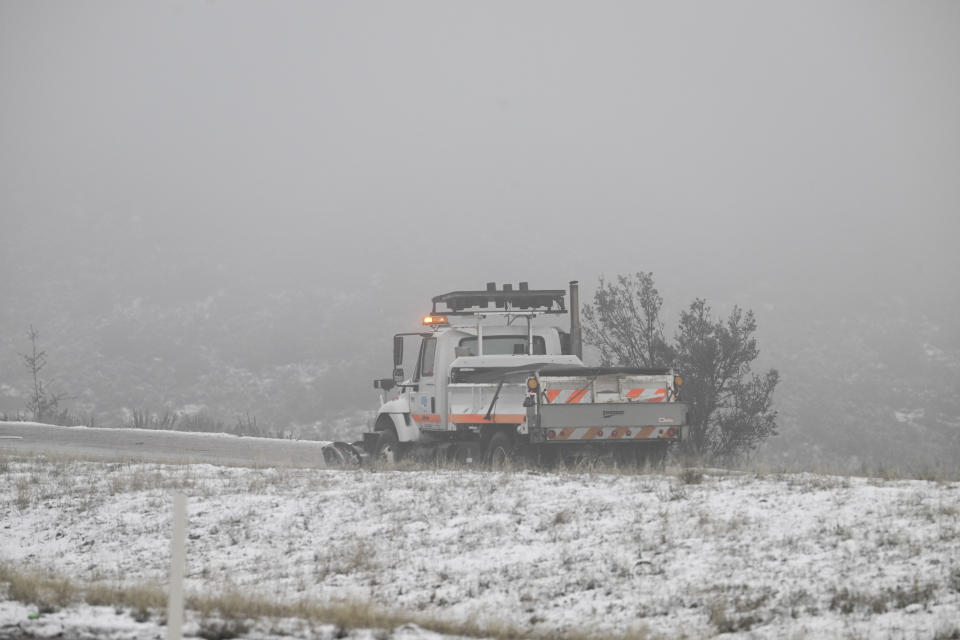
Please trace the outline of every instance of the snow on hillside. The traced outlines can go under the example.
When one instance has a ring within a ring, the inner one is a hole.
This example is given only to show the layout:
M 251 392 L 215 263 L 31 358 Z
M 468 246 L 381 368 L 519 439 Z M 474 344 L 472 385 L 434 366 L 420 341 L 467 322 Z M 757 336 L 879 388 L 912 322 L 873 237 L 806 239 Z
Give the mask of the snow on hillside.
M 164 584 L 168 567 L 171 494 L 179 489 L 189 496 L 188 591 L 206 593 L 235 589 L 281 602 L 357 599 L 388 609 L 495 626 L 505 623 L 539 636 L 586 632 L 603 638 L 646 633 L 654 637 L 705 637 L 727 632 L 758 637 L 955 637 L 960 634 L 960 483 L 812 475 L 767 475 L 708 472 L 700 483 L 685 483 L 677 476 L 520 472 L 303 470 L 90 462 L 0 457 L 0 561 L 17 568 L 50 570 L 80 582 Z M 21 604 L 0 603 L 0 629 L 25 610 Z M 403 637 L 420 637 L 413 627 Z

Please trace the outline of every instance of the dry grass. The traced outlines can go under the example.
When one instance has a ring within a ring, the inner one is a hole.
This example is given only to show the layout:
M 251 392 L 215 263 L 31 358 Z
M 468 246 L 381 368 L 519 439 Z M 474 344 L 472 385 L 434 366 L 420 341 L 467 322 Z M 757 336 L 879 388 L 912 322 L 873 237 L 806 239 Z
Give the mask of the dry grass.
M 5 565 L 0 565 L 0 583 L 7 584 L 7 596 L 11 599 L 31 604 L 36 605 L 41 613 L 49 613 L 78 602 L 77 590 L 73 583 L 67 578 L 47 576 L 33 572 L 23 572 L 17 571 Z
M 477 620 L 455 621 L 425 614 L 413 614 L 387 609 L 368 602 L 346 600 L 326 603 L 305 599 L 292 603 L 282 603 L 246 593 L 230 587 L 221 594 L 210 596 L 191 595 L 186 598 L 185 609 L 195 612 L 200 619 L 200 636 L 204 638 L 233 638 L 246 632 L 255 621 L 263 619 L 296 619 L 315 624 L 331 624 L 343 629 L 373 628 L 390 629 L 411 623 L 438 633 L 501 640 L 529 638 L 535 640 L 560 637 L 554 632 L 531 632 L 499 620 Z M 0 563 L 0 589 L 6 585 L 7 598 L 38 607 L 39 613 L 50 613 L 80 603 L 126 609 L 138 622 L 166 614 L 167 595 L 161 588 L 149 585 L 127 587 L 96 584 L 78 584 L 68 579 L 51 574 L 17 569 Z M 639 640 L 652 638 L 643 627 L 613 636 L 602 634 L 611 640 Z M 572 640 L 594 640 L 600 636 L 584 631 L 571 630 L 563 632 L 562 637 Z

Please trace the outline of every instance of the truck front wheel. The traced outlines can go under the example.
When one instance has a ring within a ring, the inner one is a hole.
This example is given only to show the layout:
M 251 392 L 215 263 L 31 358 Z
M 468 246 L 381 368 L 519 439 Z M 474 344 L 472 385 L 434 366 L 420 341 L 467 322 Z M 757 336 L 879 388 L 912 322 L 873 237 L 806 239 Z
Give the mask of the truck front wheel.
M 378 464 L 392 465 L 399 461 L 399 442 L 396 433 L 391 429 L 382 430 L 376 451 L 375 459 Z

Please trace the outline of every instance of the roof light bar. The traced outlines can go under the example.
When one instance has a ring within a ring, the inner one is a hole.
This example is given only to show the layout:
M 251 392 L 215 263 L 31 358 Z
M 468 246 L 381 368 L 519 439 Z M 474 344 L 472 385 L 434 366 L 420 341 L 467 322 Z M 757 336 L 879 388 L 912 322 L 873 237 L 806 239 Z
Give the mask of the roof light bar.
M 531 290 L 526 282 L 520 282 L 517 290 L 510 284 L 504 284 L 502 289 L 497 289 L 496 283 L 490 282 L 485 290 L 467 291 L 454 291 L 434 297 L 432 313 L 445 313 L 449 315 L 472 315 L 476 312 L 492 308 L 507 312 L 524 311 L 536 311 L 540 313 L 567 313 L 564 299 L 566 292 L 562 290 Z M 444 305 L 446 309 L 438 309 L 438 305 Z

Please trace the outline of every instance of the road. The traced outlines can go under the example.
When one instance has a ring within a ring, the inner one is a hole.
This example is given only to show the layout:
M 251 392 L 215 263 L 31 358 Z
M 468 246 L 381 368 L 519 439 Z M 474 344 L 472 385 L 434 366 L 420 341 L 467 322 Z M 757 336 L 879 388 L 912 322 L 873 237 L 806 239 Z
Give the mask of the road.
M 156 430 L 65 427 L 25 422 L 0 422 L 0 452 L 53 454 L 83 458 L 149 461 L 167 463 L 201 463 L 256 466 L 325 467 L 322 447 L 327 443 L 317 442 L 234 436 L 230 435 Z

